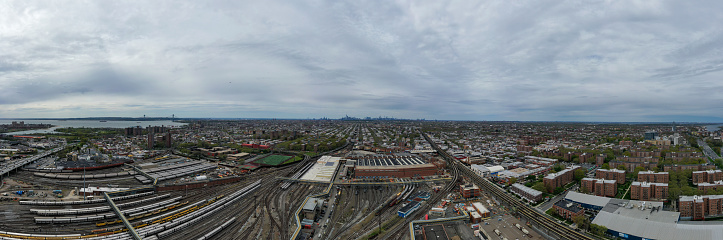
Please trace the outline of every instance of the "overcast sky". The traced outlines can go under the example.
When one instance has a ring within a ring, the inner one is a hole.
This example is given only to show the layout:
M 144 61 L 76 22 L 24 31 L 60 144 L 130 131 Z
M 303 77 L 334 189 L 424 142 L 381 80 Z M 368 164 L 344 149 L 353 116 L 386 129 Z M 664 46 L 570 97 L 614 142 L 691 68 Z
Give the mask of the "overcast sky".
M 183 117 L 296 118 L 387 116 L 391 117 L 463 120 L 656 121 L 723 121 L 723 13 L 723 2 L 663 1 L 563 1 L 559 0 L 505 1 L 278 1 L 21 1 L 0 1 L 0 117 L 171 116 Z

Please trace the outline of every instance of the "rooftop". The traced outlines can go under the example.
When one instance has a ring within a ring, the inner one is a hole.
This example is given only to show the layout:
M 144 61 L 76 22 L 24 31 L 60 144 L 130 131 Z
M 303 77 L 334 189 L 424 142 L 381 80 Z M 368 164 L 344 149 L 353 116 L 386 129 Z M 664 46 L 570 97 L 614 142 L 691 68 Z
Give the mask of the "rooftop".
M 554 204 L 555 205 L 562 208 L 572 212 L 577 212 L 582 211 L 582 208 L 577 204 L 563 199 L 559 201 Z

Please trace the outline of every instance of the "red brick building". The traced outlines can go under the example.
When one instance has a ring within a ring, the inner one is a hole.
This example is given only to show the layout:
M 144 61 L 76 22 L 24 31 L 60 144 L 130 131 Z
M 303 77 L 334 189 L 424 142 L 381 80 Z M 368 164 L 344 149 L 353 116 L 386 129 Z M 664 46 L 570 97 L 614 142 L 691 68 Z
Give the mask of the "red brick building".
M 694 185 L 698 185 L 700 183 L 712 183 L 714 182 L 723 180 L 723 171 L 719 170 L 708 170 L 704 171 L 694 171 L 692 174 L 692 182 Z
M 584 211 L 580 205 L 563 199 L 555 203 L 553 206 L 557 213 L 559 215 L 566 219 L 570 219 L 570 220 L 576 216 L 584 215 Z
M 707 195 L 703 196 L 680 196 L 679 201 L 679 209 L 681 218 L 685 218 L 689 217 L 693 220 L 703 220 L 707 216 L 715 216 L 719 215 L 723 213 L 723 195 Z
M 603 154 L 598 154 L 600 155 L 596 156 L 596 164 L 599 168 L 600 167 L 604 164 L 605 157 L 607 157 Z
M 469 185 L 461 185 L 460 187 L 460 191 L 461 195 L 465 198 L 469 198 L 478 197 L 480 196 L 480 190 L 478 186 L 471 184 L 467 184 Z
M 384 166 L 355 166 L 355 177 L 384 177 L 395 178 L 416 177 L 436 175 L 438 170 L 435 165 L 431 164 L 420 164 L 416 165 L 406 165 Z
M 581 186 L 585 188 L 588 192 L 592 193 L 597 196 L 615 197 L 617 190 L 617 184 L 616 180 L 595 179 L 589 178 L 583 178 L 581 182 Z
M 597 169 L 596 172 L 596 178 L 610 180 L 615 180 L 616 182 L 620 184 L 625 183 L 626 179 L 625 172 L 627 171 L 616 169 L 609 169 L 611 170 L 603 169 Z
M 641 182 L 662 183 L 668 183 L 669 181 L 669 176 L 668 172 L 660 172 L 646 171 L 644 172 L 642 171 L 638 173 L 638 181 Z
M 668 196 L 668 183 L 659 183 L 637 182 L 633 182 L 630 189 L 631 195 L 631 199 L 635 200 L 639 200 L 646 201 L 655 199 L 660 200 L 666 199 Z
M 574 178 L 573 174 L 574 170 L 575 170 L 581 167 L 578 166 L 573 166 L 565 169 L 561 171 L 556 173 L 552 173 L 546 176 L 543 180 L 543 182 L 546 187 L 554 189 L 558 187 L 562 187 L 571 182 L 572 182 L 573 178 Z
M 718 188 L 723 187 L 723 181 L 716 181 L 712 183 L 700 183 L 697 185 L 699 190 L 704 194 L 708 194 L 708 192 L 712 190 L 716 190 Z

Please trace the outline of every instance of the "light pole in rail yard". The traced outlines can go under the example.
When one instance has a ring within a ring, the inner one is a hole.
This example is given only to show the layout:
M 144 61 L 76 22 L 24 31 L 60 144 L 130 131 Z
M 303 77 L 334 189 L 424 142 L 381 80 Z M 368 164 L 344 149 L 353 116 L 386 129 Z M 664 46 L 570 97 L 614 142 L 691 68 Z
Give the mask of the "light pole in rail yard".
M 83 167 L 83 188 L 87 187 L 86 186 L 86 181 L 85 177 L 86 171 L 86 167 Z M 87 200 L 86 199 L 87 192 L 83 194 L 84 196 L 83 200 Z

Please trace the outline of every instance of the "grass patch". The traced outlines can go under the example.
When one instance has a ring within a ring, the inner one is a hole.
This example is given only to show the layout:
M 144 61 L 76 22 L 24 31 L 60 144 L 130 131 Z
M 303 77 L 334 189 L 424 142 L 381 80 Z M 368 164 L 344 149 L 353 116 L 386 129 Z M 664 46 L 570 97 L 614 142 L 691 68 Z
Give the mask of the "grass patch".
M 281 164 L 286 164 L 295 162 L 303 160 L 303 158 L 298 156 L 296 156 L 288 160 Z
M 281 164 L 287 161 L 288 160 L 293 158 L 292 156 L 284 155 L 271 155 L 254 161 L 254 163 L 258 163 L 263 164 L 276 166 Z

